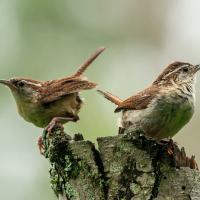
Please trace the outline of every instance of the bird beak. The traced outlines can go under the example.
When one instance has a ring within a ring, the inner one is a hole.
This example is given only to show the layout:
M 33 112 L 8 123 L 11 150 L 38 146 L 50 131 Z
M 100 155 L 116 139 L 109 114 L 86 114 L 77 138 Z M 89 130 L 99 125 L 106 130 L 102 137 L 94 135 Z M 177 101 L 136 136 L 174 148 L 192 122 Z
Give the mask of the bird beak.
M 200 65 L 195 65 L 194 67 L 194 71 L 195 73 L 200 70 Z
M 13 84 L 8 80 L 0 80 L 0 84 L 6 85 L 7 86 L 11 89 L 15 88 Z

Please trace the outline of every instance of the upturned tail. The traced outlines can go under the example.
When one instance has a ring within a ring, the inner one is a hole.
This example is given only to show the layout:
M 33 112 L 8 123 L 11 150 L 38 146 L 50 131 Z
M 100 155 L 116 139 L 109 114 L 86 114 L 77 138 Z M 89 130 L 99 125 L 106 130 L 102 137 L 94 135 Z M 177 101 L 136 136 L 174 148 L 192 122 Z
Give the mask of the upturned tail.
M 73 77 L 80 77 L 86 70 L 95 59 L 105 50 L 105 47 L 100 47 L 102 48 L 99 48 L 85 61 L 79 68 L 76 73 L 71 76 Z
M 117 105 L 118 105 L 124 100 L 122 100 L 118 97 L 108 92 L 105 92 L 101 90 L 96 90 L 107 99 L 113 103 Z

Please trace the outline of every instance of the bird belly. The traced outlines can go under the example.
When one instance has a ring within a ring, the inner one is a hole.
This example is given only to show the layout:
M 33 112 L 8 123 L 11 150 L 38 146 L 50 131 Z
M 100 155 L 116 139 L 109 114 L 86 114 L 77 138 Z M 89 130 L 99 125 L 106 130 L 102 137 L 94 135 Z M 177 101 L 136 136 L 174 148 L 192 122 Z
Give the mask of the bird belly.
M 77 93 L 72 93 L 74 94 L 67 95 L 60 99 L 56 101 L 44 104 L 32 104 L 30 103 L 24 104 L 20 108 L 18 105 L 18 109 L 21 116 L 27 121 L 32 123 L 36 126 L 41 127 L 46 127 L 54 117 L 73 117 L 77 116 L 80 110 L 82 102 Z
M 167 98 L 169 99 L 161 99 L 155 102 L 150 103 L 152 104 L 147 108 L 142 110 L 130 110 L 124 111 L 123 115 L 122 116 L 121 123 L 124 128 L 131 128 L 138 129 L 144 131 L 144 133 L 152 137 L 160 139 L 162 138 L 173 137 L 191 118 L 193 114 L 194 110 L 193 101 L 189 101 L 188 99 L 179 99 L 175 101 L 173 100 L 175 99 L 171 99 Z

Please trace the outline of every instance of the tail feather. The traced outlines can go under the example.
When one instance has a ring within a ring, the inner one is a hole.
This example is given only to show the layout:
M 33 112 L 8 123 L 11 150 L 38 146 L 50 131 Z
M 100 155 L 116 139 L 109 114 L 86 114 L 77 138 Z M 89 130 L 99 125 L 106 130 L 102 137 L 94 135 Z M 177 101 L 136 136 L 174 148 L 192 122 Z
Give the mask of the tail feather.
M 101 90 L 96 90 L 107 99 L 113 103 L 117 105 L 119 105 L 123 100 L 122 101 L 119 97 L 115 96 L 112 94 L 108 92 L 105 92 Z
M 94 60 L 105 50 L 105 47 L 102 47 L 98 49 L 82 64 L 74 75 L 71 76 L 75 77 L 80 77 L 85 71 Z

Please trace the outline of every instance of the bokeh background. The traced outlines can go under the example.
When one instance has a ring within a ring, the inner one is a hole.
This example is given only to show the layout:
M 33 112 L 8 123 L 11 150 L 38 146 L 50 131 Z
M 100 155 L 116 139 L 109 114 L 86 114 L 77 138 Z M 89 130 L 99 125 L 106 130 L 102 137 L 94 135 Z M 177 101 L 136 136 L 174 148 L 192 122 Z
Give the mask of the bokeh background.
M 166 65 L 173 61 L 186 61 L 196 64 L 200 63 L 200 0 L 180 0 L 174 1 L 146 0 L 104 0 L 100 1 L 94 0 L 75 1 L 71 0 L 0 0 L 0 78 L 7 78 L 16 76 L 29 77 L 41 80 L 47 80 L 67 76 L 74 72 L 81 63 L 99 46 L 106 46 L 107 50 L 101 55 L 86 73 L 90 80 L 97 82 L 102 89 L 106 89 L 123 98 L 127 97 L 148 86 Z M 23 120 L 17 113 L 15 103 L 8 89 L 0 86 L 0 195 L 0 199 L 14 200 L 52 200 L 56 199 L 50 188 L 48 172 L 49 164 L 39 153 L 36 143 L 37 137 L 42 133 L 42 129 L 37 128 Z M 71 123 L 64 126 L 69 134 L 79 132 L 83 133 L 86 139 L 91 139 L 94 143 L 96 137 L 117 134 L 116 122 L 119 115 L 113 113 L 114 105 L 110 103 L 97 94 L 95 90 L 83 92 L 82 96 L 86 98 L 86 104 L 80 114 L 81 120 L 76 124 Z M 190 123 L 181 130 L 174 139 L 178 142 L 179 146 L 184 146 L 189 155 L 195 154 L 200 164 L 200 155 L 199 146 L 200 138 L 199 134 L 200 123 L 200 75 L 197 79 L 197 104 L 195 114 Z

